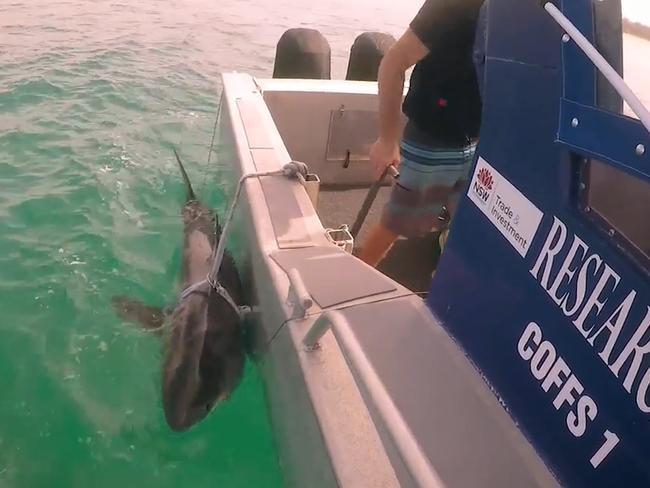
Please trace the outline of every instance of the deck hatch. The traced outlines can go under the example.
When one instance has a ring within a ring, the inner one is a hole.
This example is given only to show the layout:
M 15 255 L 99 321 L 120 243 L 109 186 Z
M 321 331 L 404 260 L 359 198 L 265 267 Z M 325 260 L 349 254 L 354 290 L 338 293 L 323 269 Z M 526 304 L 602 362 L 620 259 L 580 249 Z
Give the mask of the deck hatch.
M 294 267 L 298 270 L 309 293 L 319 306 L 324 309 L 347 302 L 394 291 L 396 287 L 393 282 L 375 270 L 365 265 L 357 259 L 333 246 L 318 246 L 307 248 L 276 251 L 271 254 L 272 259 L 287 273 Z
M 296 195 L 294 188 L 295 183 L 282 176 L 270 176 L 259 178 L 278 245 L 281 248 L 307 247 L 313 244 L 305 223 L 305 216 Z M 257 171 L 271 171 L 281 168 L 281 163 L 276 151 L 265 149 L 250 150 Z
M 377 137 L 378 131 L 378 112 L 365 110 L 346 110 L 343 108 L 331 111 L 327 149 L 327 161 L 342 161 L 347 159 L 354 161 L 368 161 L 370 147 Z

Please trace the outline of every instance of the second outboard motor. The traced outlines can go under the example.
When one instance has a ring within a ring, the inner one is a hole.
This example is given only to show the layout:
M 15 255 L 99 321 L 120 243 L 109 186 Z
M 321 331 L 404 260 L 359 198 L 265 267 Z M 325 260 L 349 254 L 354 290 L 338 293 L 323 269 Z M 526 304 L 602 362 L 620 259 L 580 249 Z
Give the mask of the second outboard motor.
M 376 32 L 365 32 L 357 37 L 351 49 L 349 63 L 346 78 L 347 80 L 366 81 L 377 81 L 380 63 L 384 56 L 396 41 L 392 35 Z
M 331 49 L 327 40 L 318 30 L 302 28 L 294 28 L 286 31 L 279 40 L 277 46 L 273 77 L 278 78 L 319 79 L 331 79 Z

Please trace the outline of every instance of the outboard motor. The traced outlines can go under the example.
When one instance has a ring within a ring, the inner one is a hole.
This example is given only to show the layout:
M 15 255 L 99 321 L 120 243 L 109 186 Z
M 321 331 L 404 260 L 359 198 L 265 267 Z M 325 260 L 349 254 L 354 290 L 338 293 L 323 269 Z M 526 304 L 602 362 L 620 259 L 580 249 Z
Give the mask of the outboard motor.
M 357 37 L 351 49 L 349 63 L 346 78 L 346 80 L 367 81 L 377 81 L 379 66 L 384 56 L 396 41 L 392 35 L 376 32 L 365 32 Z
M 273 76 L 275 78 L 320 79 L 331 79 L 331 49 L 327 40 L 318 30 L 303 28 L 294 28 L 286 31 L 279 40 L 277 46 Z

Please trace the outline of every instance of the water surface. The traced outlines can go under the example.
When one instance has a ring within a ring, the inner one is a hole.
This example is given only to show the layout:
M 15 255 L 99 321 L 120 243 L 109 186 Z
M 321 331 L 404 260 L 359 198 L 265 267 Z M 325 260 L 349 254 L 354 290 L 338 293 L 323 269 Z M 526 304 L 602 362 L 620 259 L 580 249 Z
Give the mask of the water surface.
M 326 34 L 334 49 L 334 75 L 344 75 L 346 53 L 357 34 L 372 27 L 399 33 L 399 20 L 408 16 L 409 7 L 389 7 L 393 2 L 347 2 L 332 0 L 307 8 L 302 1 L 173 0 L 165 1 L 6 0 L 0 4 L 0 407 L 0 487 L 49 487 L 182 486 L 267 487 L 282 486 L 282 477 L 269 424 L 261 381 L 250 363 L 243 383 L 231 400 L 188 434 L 171 434 L 163 419 L 159 389 L 161 349 L 157 339 L 118 319 L 110 308 L 110 297 L 124 292 L 161 306 L 174 300 L 180 263 L 181 223 L 179 216 L 184 190 L 169 148 L 178 145 L 201 196 L 224 213 L 223 180 L 219 167 L 205 165 L 219 94 L 219 72 L 237 70 L 270 76 L 275 44 L 285 28 L 302 25 L 316 27 Z

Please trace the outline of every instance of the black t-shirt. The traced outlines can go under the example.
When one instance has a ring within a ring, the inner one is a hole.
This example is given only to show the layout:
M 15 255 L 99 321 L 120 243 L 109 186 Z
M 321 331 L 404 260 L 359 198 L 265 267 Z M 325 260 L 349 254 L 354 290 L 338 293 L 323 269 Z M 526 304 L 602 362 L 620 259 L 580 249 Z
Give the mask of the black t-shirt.
M 424 138 L 430 143 L 459 147 L 478 137 L 481 117 L 481 102 L 476 73 L 473 62 L 473 49 L 479 11 L 484 0 L 426 0 L 420 11 L 410 24 L 410 28 L 429 50 L 429 54 L 416 65 L 411 76 L 410 88 L 403 105 L 403 111 L 409 120 L 405 136 L 420 139 Z

